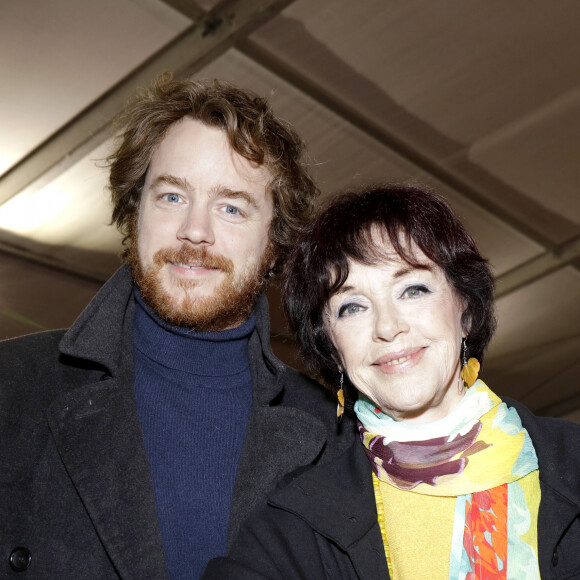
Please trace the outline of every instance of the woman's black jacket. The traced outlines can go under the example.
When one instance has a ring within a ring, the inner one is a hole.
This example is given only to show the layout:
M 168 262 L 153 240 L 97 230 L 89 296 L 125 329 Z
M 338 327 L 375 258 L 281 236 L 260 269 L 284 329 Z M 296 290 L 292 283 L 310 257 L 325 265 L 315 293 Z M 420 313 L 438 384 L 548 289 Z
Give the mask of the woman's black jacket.
M 243 527 L 229 557 L 211 561 L 203 580 L 249 579 L 321 579 L 344 580 L 349 579 L 382 580 L 389 577 L 376 512 L 370 467 L 361 443 L 356 440 L 350 448 L 330 464 L 296 472 L 269 497 L 268 504 L 252 516 Z M 554 419 L 536 417 L 520 404 L 505 399 L 508 405 L 515 407 L 534 444 L 539 462 L 541 497 L 538 520 L 538 545 L 541 580 L 580 578 L 580 424 Z

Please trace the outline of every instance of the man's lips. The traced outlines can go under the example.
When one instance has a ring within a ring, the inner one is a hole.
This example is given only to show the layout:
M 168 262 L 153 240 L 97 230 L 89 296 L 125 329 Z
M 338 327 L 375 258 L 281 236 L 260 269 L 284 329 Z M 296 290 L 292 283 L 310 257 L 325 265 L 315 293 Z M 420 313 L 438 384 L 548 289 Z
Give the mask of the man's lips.
M 220 272 L 224 274 L 233 274 L 234 270 L 234 263 L 223 255 L 210 253 L 205 247 L 201 248 L 195 248 L 184 245 L 178 249 L 164 248 L 157 251 L 154 255 L 153 261 L 157 268 L 167 267 L 177 275 L 192 276 Z
M 183 268 L 194 270 L 201 270 L 199 269 L 208 270 L 218 270 L 219 268 L 198 263 L 187 263 L 189 264 L 178 262 L 169 262 L 173 265 L 178 267 Z
M 168 261 L 167 263 L 175 274 L 179 276 L 192 277 L 198 277 L 220 272 L 222 271 L 218 266 L 213 266 L 199 262 L 187 263 L 172 261 Z
M 415 348 L 406 349 L 402 351 L 387 354 L 380 357 L 373 362 L 371 366 L 377 366 L 384 374 L 392 374 L 406 370 L 417 364 L 422 357 L 427 347 L 413 347 Z

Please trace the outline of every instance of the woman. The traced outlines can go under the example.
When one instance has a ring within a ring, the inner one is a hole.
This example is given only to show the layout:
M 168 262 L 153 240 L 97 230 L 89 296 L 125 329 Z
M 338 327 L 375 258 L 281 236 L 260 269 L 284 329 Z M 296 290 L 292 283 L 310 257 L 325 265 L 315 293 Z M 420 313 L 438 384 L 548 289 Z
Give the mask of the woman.
M 285 270 L 284 307 L 303 354 L 313 371 L 338 394 L 340 416 L 344 398 L 353 403 L 361 436 L 340 459 L 295 475 L 271 495 L 267 506 L 247 523 L 229 558 L 212 562 L 206 578 L 300 578 L 489 579 L 580 578 L 580 425 L 554 419 L 538 418 L 518 403 L 498 398 L 477 376 L 484 352 L 495 330 L 493 276 L 475 244 L 442 198 L 428 191 L 412 187 L 386 187 L 340 197 L 319 215 L 295 246 Z

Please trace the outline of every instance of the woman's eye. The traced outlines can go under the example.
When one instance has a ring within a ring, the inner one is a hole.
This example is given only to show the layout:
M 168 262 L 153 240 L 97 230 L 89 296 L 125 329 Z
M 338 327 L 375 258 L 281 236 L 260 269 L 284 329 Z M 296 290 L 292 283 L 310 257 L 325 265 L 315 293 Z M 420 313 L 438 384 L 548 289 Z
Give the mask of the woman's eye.
M 352 315 L 357 313 L 363 310 L 363 308 L 361 305 L 354 303 L 349 303 L 340 307 L 338 314 L 339 318 Z
M 173 193 L 169 193 L 164 196 L 167 202 L 168 201 L 170 203 L 176 203 L 180 202 L 181 198 L 180 198 L 179 194 Z
M 425 294 L 431 293 L 429 289 L 423 285 L 415 285 L 409 287 L 405 289 L 402 296 L 406 298 L 417 298 Z

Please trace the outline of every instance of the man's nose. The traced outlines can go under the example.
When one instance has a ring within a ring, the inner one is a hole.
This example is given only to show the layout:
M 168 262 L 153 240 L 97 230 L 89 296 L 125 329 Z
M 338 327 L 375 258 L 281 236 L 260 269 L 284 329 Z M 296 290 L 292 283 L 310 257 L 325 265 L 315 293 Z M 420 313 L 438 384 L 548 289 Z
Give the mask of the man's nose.
M 215 239 L 213 225 L 210 213 L 208 210 L 192 206 L 184 217 L 177 233 L 178 239 L 183 242 L 189 242 L 196 245 L 200 244 L 209 245 L 214 245 Z

